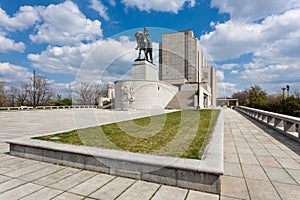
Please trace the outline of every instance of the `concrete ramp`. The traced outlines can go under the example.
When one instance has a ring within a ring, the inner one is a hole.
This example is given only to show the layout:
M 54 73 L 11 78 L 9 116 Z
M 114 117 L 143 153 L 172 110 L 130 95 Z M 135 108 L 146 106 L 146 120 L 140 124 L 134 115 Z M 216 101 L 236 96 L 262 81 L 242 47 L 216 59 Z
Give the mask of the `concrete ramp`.
M 169 102 L 165 108 L 168 109 L 193 109 L 194 107 L 194 99 L 195 91 L 178 91 L 174 97 Z

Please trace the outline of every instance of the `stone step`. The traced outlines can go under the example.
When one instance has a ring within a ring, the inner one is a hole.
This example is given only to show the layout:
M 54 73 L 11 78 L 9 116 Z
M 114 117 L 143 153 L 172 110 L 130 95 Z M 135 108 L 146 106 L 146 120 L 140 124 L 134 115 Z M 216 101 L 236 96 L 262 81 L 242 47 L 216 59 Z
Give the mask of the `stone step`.
M 178 91 L 176 94 L 167 105 L 165 108 L 168 109 L 193 109 L 194 107 L 194 98 L 195 92 L 193 91 Z

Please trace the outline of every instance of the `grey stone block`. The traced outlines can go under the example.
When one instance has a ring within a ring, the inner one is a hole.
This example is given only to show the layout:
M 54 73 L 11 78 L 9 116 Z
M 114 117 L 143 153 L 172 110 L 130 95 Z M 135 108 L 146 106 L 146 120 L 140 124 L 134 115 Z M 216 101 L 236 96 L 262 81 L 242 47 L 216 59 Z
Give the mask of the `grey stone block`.
M 27 146 L 25 146 L 24 149 L 24 157 L 26 158 L 42 161 L 43 159 L 43 150 L 42 148 L 38 148 Z
M 129 171 L 119 169 L 111 168 L 110 169 L 110 174 L 113 175 L 121 176 L 135 179 L 141 179 L 141 174 L 140 172 L 136 172 L 128 170 Z
M 63 152 L 62 155 L 62 164 L 66 165 L 67 166 L 78 168 L 84 169 L 85 165 L 85 155 L 78 154 L 66 152 Z
M 86 156 L 85 159 L 85 164 L 84 168 L 88 170 L 100 172 L 107 173 L 108 173 L 109 175 L 110 171 L 109 167 L 104 164 L 106 162 L 103 159 L 92 156 Z
M 218 194 L 220 194 L 221 190 L 220 176 L 218 175 L 193 171 L 179 170 L 176 171 L 177 177 L 177 186 L 196 190 Z
M 14 156 L 23 157 L 24 157 L 24 146 L 22 145 L 14 144 L 10 143 L 10 155 Z
M 63 154 L 62 152 L 58 151 L 51 150 L 45 149 L 43 153 L 43 160 L 44 162 L 48 162 L 58 164 L 62 164 Z
M 176 170 L 174 169 L 166 168 L 163 168 L 153 171 L 146 172 L 142 173 L 142 180 L 152 181 L 155 182 L 170 185 L 176 186 L 177 181 L 176 180 Z

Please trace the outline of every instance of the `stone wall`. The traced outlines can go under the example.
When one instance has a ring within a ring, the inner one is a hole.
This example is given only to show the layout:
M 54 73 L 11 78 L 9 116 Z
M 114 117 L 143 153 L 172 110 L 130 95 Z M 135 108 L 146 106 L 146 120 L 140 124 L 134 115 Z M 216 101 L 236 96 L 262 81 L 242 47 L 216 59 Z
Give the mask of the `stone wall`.
M 115 107 L 117 109 L 164 109 L 169 102 L 178 91 L 177 87 L 167 83 L 160 81 L 138 80 L 120 80 L 115 83 L 116 90 Z

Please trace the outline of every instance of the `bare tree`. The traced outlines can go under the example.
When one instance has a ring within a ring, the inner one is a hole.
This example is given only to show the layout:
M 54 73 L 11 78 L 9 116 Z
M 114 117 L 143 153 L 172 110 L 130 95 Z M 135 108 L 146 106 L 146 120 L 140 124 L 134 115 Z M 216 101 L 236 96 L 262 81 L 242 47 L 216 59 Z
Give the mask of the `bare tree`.
M 30 105 L 34 106 L 45 105 L 49 105 L 51 101 L 51 99 L 54 95 L 50 86 L 50 81 L 46 78 L 39 76 L 35 76 L 35 74 L 34 73 L 34 77 L 30 78 L 30 80 L 29 82 L 24 84 L 25 89 L 28 94 L 27 98 Z
M 74 99 L 77 104 L 90 105 L 95 104 L 93 105 L 97 105 L 98 103 L 98 99 L 101 97 L 108 97 L 108 89 L 114 84 L 108 82 L 101 86 L 102 85 L 94 85 L 90 83 L 86 82 L 80 82 L 76 84 L 73 89 Z
M 96 92 L 96 87 L 93 85 L 87 82 L 80 82 L 75 85 L 73 90 L 75 97 L 75 102 L 81 104 L 85 105 L 89 105 L 93 104 L 94 97 Z
M 6 91 L 6 95 L 7 105 L 13 107 L 16 105 L 17 97 L 16 98 L 19 89 L 13 86 L 12 86 Z
M 3 106 L 5 106 L 6 100 L 5 92 L 4 87 L 3 81 L 2 83 L 0 80 L 0 104 L 1 108 Z

